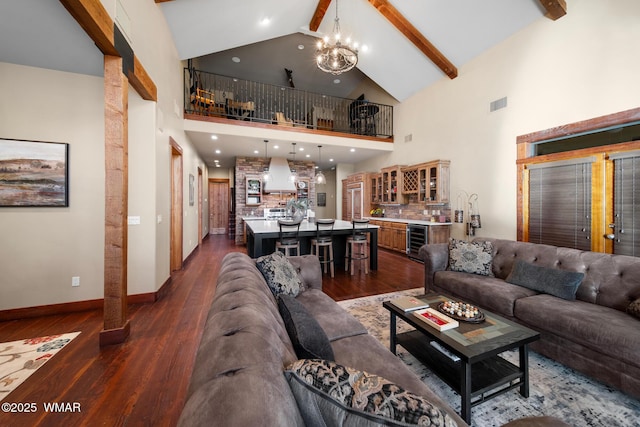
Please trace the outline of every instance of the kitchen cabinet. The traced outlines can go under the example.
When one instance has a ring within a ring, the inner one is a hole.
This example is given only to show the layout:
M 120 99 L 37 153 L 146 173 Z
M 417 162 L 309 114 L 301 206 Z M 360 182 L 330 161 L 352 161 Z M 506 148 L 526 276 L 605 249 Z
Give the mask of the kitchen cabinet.
M 442 160 L 434 161 L 406 167 L 402 168 L 402 174 L 403 182 L 402 191 L 404 195 L 417 194 L 417 199 L 419 203 L 432 204 L 444 204 L 450 201 L 449 177 L 450 161 Z
M 256 177 L 246 176 L 246 206 L 260 205 L 262 202 L 262 182 L 260 177 Z
M 427 240 L 429 244 L 438 243 L 448 243 L 450 236 L 451 225 L 447 224 L 440 225 L 429 225 L 427 230 L 428 234 L 428 240 Z
M 390 221 L 370 220 L 370 224 L 379 226 L 378 233 L 378 246 L 387 249 L 403 253 L 406 253 L 406 225 L 405 223 Z
M 382 196 L 383 192 L 382 185 L 382 173 L 370 173 L 369 176 L 369 180 L 371 187 L 370 200 L 372 205 L 376 205 L 382 203 Z
M 309 192 L 310 180 L 308 179 L 298 179 L 296 182 L 296 199 L 299 200 L 304 200 L 309 201 Z
M 394 166 L 381 169 L 382 185 L 382 204 L 400 204 L 402 200 L 402 175 L 401 170 L 403 166 Z

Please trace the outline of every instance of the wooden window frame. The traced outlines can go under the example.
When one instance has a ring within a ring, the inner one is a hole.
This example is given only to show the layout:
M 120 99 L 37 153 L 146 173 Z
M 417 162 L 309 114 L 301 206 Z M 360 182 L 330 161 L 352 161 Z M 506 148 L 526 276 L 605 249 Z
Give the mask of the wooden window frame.
M 601 207 L 609 191 L 613 191 L 613 161 L 609 159 L 609 154 L 640 149 L 640 141 L 629 142 L 538 156 L 535 156 L 535 145 L 540 142 L 570 136 L 575 134 L 594 131 L 605 128 L 618 126 L 640 121 L 640 107 L 629 110 L 523 135 L 517 137 L 517 158 L 516 162 L 517 174 L 517 241 L 528 241 L 529 196 L 528 191 L 528 185 L 529 179 L 527 165 L 592 156 L 596 157 L 596 161 L 592 165 L 592 250 L 600 252 L 612 252 L 612 242 L 601 238 L 602 230 L 602 224 L 611 223 L 613 219 L 608 211 L 604 212 Z

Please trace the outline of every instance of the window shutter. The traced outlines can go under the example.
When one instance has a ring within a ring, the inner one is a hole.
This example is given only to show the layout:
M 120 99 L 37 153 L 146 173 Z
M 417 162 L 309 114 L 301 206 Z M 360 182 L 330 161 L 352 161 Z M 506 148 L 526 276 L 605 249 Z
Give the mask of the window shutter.
M 591 164 L 594 158 L 586 158 L 532 165 L 529 166 L 529 242 L 574 248 L 584 250 L 591 250 Z
M 628 153 L 626 157 L 622 155 L 613 157 L 614 165 L 614 212 L 615 230 L 611 230 L 616 236 L 614 242 L 614 253 L 633 256 L 640 256 L 640 152 Z

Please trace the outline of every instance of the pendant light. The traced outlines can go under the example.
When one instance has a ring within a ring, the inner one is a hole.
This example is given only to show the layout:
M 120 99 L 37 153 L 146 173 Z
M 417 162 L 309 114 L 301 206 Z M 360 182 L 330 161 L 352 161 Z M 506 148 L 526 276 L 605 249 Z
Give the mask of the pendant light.
M 322 185 L 326 184 L 326 178 L 321 169 L 321 151 L 322 145 L 318 145 L 319 155 L 317 170 L 314 180 L 315 183 L 318 184 Z
M 289 177 L 290 181 L 295 183 L 298 177 L 297 178 L 297 173 L 295 165 L 296 148 L 296 144 L 294 141 L 292 144 L 293 164 L 293 165 L 290 171 L 290 175 Z
M 268 163 L 267 148 L 268 140 L 264 139 L 265 147 L 265 158 L 264 156 L 265 163 L 264 161 L 265 165 L 263 168 L 263 172 L 262 177 L 263 182 L 267 182 L 271 180 L 271 174 L 269 170 Z

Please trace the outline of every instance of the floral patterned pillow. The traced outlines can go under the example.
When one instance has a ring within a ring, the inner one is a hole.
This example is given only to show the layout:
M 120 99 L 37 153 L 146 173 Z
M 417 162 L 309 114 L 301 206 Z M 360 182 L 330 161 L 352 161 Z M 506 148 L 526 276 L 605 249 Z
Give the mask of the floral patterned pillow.
M 319 419 L 323 421 L 323 425 L 342 425 L 345 420 L 351 421 L 343 425 L 372 426 L 430 426 L 457 427 L 456 423 L 446 412 L 423 397 L 405 390 L 399 386 L 379 376 L 340 365 L 331 361 L 315 359 L 303 359 L 295 362 L 286 368 L 285 374 L 307 425 L 320 425 Z
M 635 317 L 640 319 L 640 298 L 639 298 L 634 301 L 630 303 L 626 310 L 627 312 L 628 313 Z
M 449 269 L 452 271 L 464 272 L 486 276 L 493 276 L 492 270 L 493 250 L 493 244 L 490 242 L 467 242 L 450 238 L 449 243 Z
M 281 251 L 277 251 L 272 254 L 257 258 L 256 265 L 264 277 L 270 289 L 275 296 L 282 294 L 296 296 L 303 290 L 303 285 L 295 268 Z

